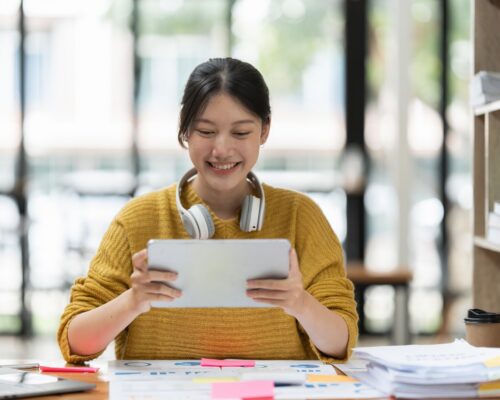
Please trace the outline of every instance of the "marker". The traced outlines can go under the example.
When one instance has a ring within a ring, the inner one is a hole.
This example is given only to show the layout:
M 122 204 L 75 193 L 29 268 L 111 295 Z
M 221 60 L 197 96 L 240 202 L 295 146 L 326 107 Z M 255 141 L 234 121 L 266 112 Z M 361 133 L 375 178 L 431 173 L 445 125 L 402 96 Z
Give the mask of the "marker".
M 97 372 L 100 368 L 86 367 L 57 367 L 43 366 L 39 366 L 40 373 L 41 372 L 72 372 L 79 373 L 88 372 L 93 373 Z
M 16 364 L 0 365 L 0 368 L 6 367 L 4 368 L 23 369 L 30 369 L 39 368 L 39 363 L 20 363 Z

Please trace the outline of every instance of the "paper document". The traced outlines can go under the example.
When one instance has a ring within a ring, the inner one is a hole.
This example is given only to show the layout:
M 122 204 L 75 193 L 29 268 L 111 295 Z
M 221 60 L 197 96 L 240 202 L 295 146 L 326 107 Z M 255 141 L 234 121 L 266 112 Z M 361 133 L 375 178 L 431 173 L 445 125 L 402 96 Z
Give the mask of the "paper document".
M 352 378 L 338 375 L 332 365 L 324 364 L 316 360 L 257 360 L 254 367 L 202 367 L 199 360 L 135 360 L 131 361 L 118 360 L 108 362 L 110 400 L 127 399 L 181 399 L 194 400 L 211 398 L 214 386 L 223 383 L 239 383 L 243 385 L 261 381 L 272 382 L 274 389 L 274 399 L 322 399 L 355 398 L 373 399 L 384 397 L 383 393 Z

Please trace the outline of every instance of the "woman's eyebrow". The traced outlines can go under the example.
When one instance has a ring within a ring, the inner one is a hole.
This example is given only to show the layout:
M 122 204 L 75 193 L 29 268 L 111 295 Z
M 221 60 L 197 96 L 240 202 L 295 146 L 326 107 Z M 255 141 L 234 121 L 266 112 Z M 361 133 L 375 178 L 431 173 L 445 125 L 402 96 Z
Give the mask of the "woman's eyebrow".
M 256 124 L 256 123 L 254 120 L 250 119 L 242 119 L 244 120 L 240 120 L 232 122 L 231 124 L 234 125 L 249 123 Z M 213 125 L 217 125 L 212 121 L 211 120 L 204 118 L 198 118 L 193 121 L 196 123 L 207 123 Z
M 232 123 L 232 125 L 242 124 L 246 123 L 250 123 L 255 124 L 255 121 L 250 119 L 246 119 L 242 120 L 239 120 Z
M 198 118 L 193 121 L 196 123 L 201 122 L 210 124 L 215 125 L 215 123 L 210 120 L 203 118 Z

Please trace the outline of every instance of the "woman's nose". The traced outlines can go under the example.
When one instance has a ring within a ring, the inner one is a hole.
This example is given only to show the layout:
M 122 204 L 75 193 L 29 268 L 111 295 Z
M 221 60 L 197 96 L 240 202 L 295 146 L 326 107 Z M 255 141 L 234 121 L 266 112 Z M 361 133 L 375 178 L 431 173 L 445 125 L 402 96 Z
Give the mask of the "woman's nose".
M 232 147 L 231 140 L 231 138 L 227 135 L 222 134 L 218 134 L 215 138 L 213 147 L 212 152 L 214 156 L 223 157 L 230 155 Z

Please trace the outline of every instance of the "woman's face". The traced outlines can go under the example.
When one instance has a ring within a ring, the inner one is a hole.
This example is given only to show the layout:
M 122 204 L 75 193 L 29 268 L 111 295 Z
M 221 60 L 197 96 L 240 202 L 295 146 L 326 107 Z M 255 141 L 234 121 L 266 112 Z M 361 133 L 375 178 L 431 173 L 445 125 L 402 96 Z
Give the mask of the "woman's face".
M 258 158 L 260 146 L 266 141 L 269 131 L 269 124 L 263 124 L 260 118 L 249 111 L 243 105 L 228 94 L 220 93 L 210 99 L 205 109 L 192 123 L 187 141 L 191 160 L 198 173 L 198 188 L 205 193 L 210 193 L 235 191 L 235 193 L 247 191 L 246 175 L 254 166 Z

